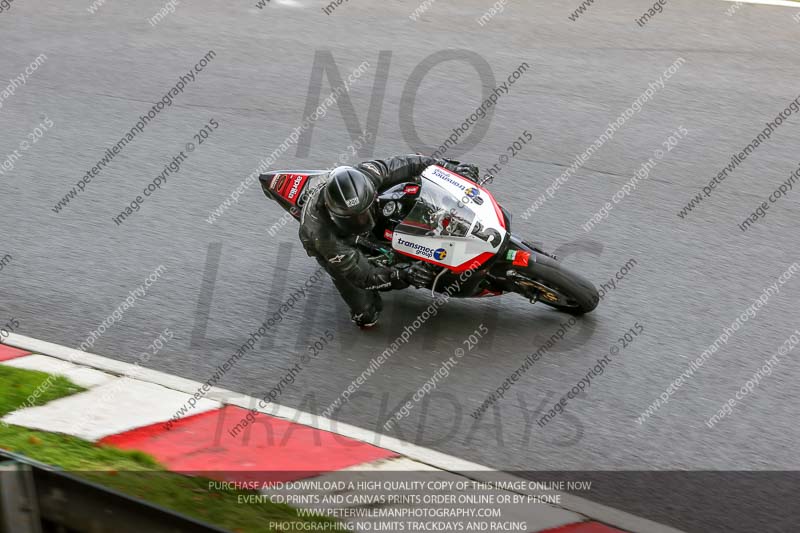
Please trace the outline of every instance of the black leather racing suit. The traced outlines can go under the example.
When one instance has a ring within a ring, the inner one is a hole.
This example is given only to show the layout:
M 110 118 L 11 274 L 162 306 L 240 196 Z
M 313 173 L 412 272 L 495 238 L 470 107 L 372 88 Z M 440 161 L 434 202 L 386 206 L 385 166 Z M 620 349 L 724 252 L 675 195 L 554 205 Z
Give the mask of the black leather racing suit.
M 408 283 L 400 279 L 397 269 L 389 267 L 380 267 L 370 263 L 365 255 L 351 243 L 354 236 L 341 234 L 331 219 L 325 206 L 320 187 L 304 204 L 301 217 L 300 238 L 308 254 L 314 257 L 332 278 L 335 286 L 351 310 L 351 318 L 359 325 L 373 322 L 382 307 L 379 291 L 407 288 Z M 425 168 L 434 164 L 447 164 L 443 161 L 424 156 L 410 155 L 370 161 L 356 165 L 357 169 L 365 173 L 373 182 L 379 193 L 399 183 L 416 180 Z

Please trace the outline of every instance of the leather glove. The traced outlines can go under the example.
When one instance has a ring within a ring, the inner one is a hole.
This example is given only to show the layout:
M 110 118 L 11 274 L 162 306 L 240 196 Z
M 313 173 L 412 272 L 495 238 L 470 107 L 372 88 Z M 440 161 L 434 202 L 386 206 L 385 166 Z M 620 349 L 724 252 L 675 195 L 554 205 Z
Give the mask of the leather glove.
M 407 268 L 400 270 L 400 277 L 409 284 L 417 288 L 426 288 L 431 285 L 435 277 L 435 273 L 430 269 L 426 263 L 422 262 L 415 262 Z
M 399 268 L 393 268 L 393 270 L 390 277 L 392 286 L 391 285 L 392 290 L 398 290 L 407 288 L 410 284 L 407 279 L 405 273 L 406 267 L 401 267 Z
M 442 166 L 476 183 L 478 183 L 480 179 L 479 167 L 475 165 L 464 163 L 454 160 L 444 160 L 444 164 Z
M 479 167 L 473 164 L 461 163 L 453 171 L 469 179 L 477 184 L 480 180 Z

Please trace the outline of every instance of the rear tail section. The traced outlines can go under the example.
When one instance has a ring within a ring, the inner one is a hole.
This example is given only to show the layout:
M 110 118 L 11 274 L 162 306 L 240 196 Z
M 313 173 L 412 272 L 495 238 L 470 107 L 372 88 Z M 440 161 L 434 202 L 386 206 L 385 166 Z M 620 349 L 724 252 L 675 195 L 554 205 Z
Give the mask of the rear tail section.
M 277 202 L 296 219 L 300 220 L 300 211 L 311 193 L 326 181 L 327 171 L 321 170 L 299 170 L 293 171 L 283 170 L 281 171 L 272 171 L 259 176 L 260 184 L 265 195 Z

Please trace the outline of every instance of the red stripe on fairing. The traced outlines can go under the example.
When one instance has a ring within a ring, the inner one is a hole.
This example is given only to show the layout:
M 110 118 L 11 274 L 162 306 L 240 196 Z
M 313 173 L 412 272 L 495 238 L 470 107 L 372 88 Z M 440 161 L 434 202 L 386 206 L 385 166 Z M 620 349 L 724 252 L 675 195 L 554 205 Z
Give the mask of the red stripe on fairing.
M 492 203 L 496 212 L 499 222 L 502 228 L 506 230 L 505 218 L 499 205 L 490 192 L 486 189 L 476 183 L 472 182 L 445 168 L 439 165 L 433 165 L 447 172 L 456 176 L 460 179 L 464 180 L 469 186 L 474 187 L 484 192 L 488 196 Z
M 545 530 L 541 530 L 535 533 L 627 533 L 626 530 L 617 529 L 600 523 L 598 522 L 589 521 L 585 522 L 580 522 Z
M 218 480 L 236 481 L 283 482 L 306 478 L 377 460 L 398 457 L 396 453 L 342 436 L 260 413 L 253 415 L 253 421 L 235 436 L 229 434 L 251 411 L 237 407 L 227 406 L 220 409 L 184 418 L 178 421 L 168 430 L 162 422 L 104 438 L 99 443 L 129 450 L 137 450 L 150 454 L 171 471 L 203 476 Z
M 30 352 L 29 352 L 0 343 L 0 361 L 5 361 L 25 356 L 30 355 Z
M 496 254 L 493 252 L 483 252 L 473 259 L 468 260 L 461 264 L 456 266 L 451 266 L 432 259 L 417 256 L 411 253 L 402 251 L 395 248 L 394 250 L 400 254 L 443 267 L 444 267 L 456 273 L 464 272 L 471 269 L 475 269 L 484 264 Z

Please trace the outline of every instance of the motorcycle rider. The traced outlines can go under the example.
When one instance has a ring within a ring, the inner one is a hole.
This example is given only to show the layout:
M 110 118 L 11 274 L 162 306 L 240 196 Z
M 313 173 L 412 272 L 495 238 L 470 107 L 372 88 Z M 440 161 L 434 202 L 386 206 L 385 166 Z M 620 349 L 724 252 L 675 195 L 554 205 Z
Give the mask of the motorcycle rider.
M 417 155 L 408 155 L 364 162 L 353 167 L 345 166 L 335 168 L 329 174 L 327 184 L 313 191 L 303 207 L 301 216 L 300 239 L 309 256 L 313 256 L 331 277 L 335 286 L 351 310 L 351 319 L 361 328 L 373 327 L 378 320 L 383 305 L 378 292 L 406 288 L 410 285 L 418 288 L 429 286 L 433 280 L 434 274 L 427 263 L 417 261 L 407 268 L 377 266 L 369 262 L 366 255 L 355 245 L 355 237 L 371 232 L 375 224 L 374 211 L 378 194 L 399 183 L 419 180 L 419 176 L 427 166 L 438 164 L 477 183 L 479 179 L 478 166 Z

